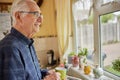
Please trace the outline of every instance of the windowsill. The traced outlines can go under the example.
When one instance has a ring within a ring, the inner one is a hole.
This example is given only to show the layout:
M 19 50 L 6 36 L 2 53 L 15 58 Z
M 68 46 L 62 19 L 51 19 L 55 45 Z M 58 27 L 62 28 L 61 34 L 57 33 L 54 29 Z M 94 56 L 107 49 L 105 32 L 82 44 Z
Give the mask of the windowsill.
M 95 78 L 91 76 L 93 75 L 85 75 L 82 69 L 81 71 L 79 68 L 79 70 L 73 67 L 70 67 L 67 74 L 71 76 L 79 78 L 85 80 L 102 80 L 100 79 L 104 80 L 115 80 L 104 75 L 99 78 L 99 79 L 95 79 Z
M 120 78 L 120 77 L 114 75 L 106 71 L 104 71 L 104 74 L 109 77 L 113 78 L 115 80 L 119 80 Z
M 80 79 L 75 77 L 69 76 L 67 74 L 67 80 L 82 80 Z

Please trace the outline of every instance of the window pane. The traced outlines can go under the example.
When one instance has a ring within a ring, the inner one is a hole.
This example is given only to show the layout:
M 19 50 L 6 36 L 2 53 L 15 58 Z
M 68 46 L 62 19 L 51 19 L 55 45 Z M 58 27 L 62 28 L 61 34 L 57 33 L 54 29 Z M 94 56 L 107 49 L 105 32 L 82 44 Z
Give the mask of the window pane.
M 103 58 L 105 59 L 101 59 L 102 65 L 105 70 L 110 72 L 118 76 L 120 76 L 120 11 L 116 12 L 115 12 L 103 15 L 100 16 L 100 20 L 101 36 L 101 50 L 102 58 Z
M 91 10 L 90 12 L 90 8 L 92 4 L 92 1 L 91 0 L 87 0 L 81 1 L 80 0 L 76 2 L 73 7 L 74 7 L 73 10 L 74 15 L 73 13 L 75 23 L 75 27 L 77 27 L 77 43 L 78 41 L 77 45 L 78 43 L 78 48 L 82 47 L 83 48 L 84 47 L 89 48 L 93 48 L 93 38 L 94 40 L 93 35 L 93 15 Z M 90 13 L 92 14 L 89 14 Z
M 77 49 L 82 48 L 87 48 L 89 52 L 88 55 L 88 57 L 91 61 L 92 59 L 92 53 L 94 50 L 94 46 L 93 48 L 94 44 L 94 39 L 93 32 L 94 34 L 93 27 L 93 14 L 91 10 L 93 10 L 89 8 L 91 7 L 92 9 L 91 5 L 92 7 L 92 0 L 82 0 L 84 1 L 78 0 L 73 6 L 73 14 L 74 18 L 76 35 Z

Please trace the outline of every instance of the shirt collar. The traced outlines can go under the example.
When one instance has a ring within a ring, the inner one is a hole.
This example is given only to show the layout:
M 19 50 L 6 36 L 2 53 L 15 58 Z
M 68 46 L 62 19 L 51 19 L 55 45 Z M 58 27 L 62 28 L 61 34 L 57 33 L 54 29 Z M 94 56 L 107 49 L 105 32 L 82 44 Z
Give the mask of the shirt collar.
M 11 34 L 12 34 L 18 38 L 20 40 L 26 44 L 26 45 L 31 46 L 33 44 L 34 40 L 32 39 L 30 39 L 26 37 L 21 33 L 14 28 L 12 26 L 11 30 Z

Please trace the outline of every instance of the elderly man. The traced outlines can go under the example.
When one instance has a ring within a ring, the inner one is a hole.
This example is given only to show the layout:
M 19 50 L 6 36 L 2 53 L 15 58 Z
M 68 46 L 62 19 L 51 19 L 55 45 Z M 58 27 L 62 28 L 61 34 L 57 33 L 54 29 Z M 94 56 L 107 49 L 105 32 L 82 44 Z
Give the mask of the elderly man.
M 42 80 L 42 78 L 45 80 L 59 80 L 59 76 L 53 71 L 49 71 L 40 69 L 38 61 L 33 45 L 33 40 L 32 38 L 33 34 L 39 31 L 39 27 L 42 22 L 42 15 L 40 9 L 36 3 L 35 1 L 31 0 L 14 0 L 14 1 L 12 5 L 11 11 L 12 19 L 12 26 L 10 34 L 8 34 L 5 38 L 1 40 L 0 45 L 0 80 Z

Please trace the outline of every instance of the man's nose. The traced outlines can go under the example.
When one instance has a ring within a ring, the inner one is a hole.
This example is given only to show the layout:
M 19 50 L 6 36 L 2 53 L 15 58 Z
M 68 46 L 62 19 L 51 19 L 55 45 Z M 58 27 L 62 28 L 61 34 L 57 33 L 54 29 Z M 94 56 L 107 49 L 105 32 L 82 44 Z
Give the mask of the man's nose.
M 37 20 L 38 22 L 42 23 L 43 21 L 43 16 L 39 16 Z

